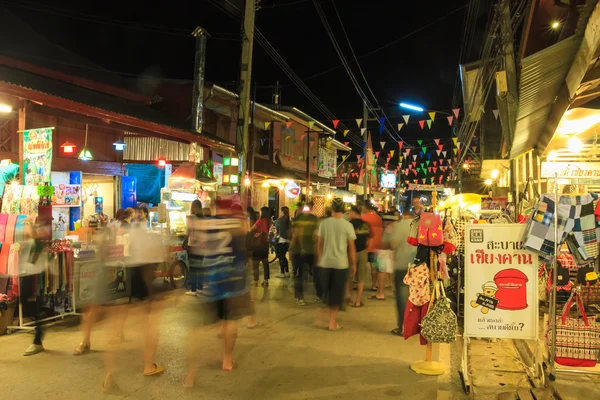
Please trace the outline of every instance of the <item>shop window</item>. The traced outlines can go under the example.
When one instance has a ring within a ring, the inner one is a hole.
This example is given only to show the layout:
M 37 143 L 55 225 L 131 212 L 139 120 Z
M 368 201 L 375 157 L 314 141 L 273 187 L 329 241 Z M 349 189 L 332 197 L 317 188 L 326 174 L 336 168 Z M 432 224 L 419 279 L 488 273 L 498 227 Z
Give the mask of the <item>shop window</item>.
M 257 132 L 256 139 L 257 137 L 256 148 L 259 155 L 269 155 L 270 141 L 270 132 L 267 130 L 257 129 Z
M 282 134 L 280 144 L 280 151 L 282 155 L 289 156 L 293 156 L 293 143 L 295 139 L 295 130 L 292 128 L 282 128 Z

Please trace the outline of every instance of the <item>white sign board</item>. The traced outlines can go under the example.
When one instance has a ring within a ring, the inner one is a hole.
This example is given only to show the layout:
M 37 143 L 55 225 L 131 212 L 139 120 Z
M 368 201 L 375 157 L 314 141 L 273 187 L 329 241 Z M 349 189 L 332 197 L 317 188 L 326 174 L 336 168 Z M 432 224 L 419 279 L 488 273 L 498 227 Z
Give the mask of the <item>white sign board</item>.
M 541 178 L 562 178 L 577 179 L 596 178 L 600 178 L 600 162 L 543 162 L 541 169 Z
M 533 340 L 538 338 L 538 294 L 537 290 L 538 258 L 536 254 L 523 249 L 522 238 L 526 226 L 519 224 L 486 224 L 482 225 L 466 225 L 465 235 L 465 336 L 470 337 L 500 338 Z
M 445 189 L 444 185 L 438 185 L 430 184 L 432 185 L 421 184 L 417 184 L 409 183 L 408 190 L 427 191 L 438 191 L 440 192 L 445 190 Z
M 293 198 L 298 197 L 301 191 L 300 187 L 295 183 L 293 182 L 289 182 L 284 188 L 284 194 L 289 198 Z

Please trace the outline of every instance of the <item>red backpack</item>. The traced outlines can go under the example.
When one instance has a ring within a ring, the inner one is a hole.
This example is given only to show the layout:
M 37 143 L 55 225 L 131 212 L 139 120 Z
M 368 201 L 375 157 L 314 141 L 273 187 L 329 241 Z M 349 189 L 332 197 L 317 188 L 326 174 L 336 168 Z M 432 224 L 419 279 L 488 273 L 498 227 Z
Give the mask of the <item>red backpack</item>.
M 444 242 L 444 238 L 442 226 L 442 221 L 440 216 L 434 213 L 423 212 L 420 217 L 418 232 L 418 243 L 425 246 L 432 247 L 442 246 Z

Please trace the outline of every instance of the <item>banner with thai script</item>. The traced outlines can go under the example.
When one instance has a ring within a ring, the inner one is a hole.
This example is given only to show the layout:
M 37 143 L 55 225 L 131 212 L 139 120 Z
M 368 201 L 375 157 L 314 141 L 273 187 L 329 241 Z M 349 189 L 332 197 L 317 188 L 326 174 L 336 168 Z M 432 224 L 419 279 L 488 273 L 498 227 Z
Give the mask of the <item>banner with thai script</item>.
M 572 179 L 600 178 L 600 162 L 542 162 L 541 171 L 541 178 L 567 178 Z
M 465 232 L 465 335 L 469 337 L 500 338 L 533 340 L 538 338 L 538 256 L 523 248 L 522 237 L 526 226 L 519 224 L 491 224 L 489 225 L 467 225 Z
M 50 178 L 52 158 L 52 128 L 41 128 L 37 129 L 32 129 L 23 131 L 23 171 L 24 183 L 27 187 L 31 185 L 36 186 L 41 185 L 46 182 L 50 182 Z
M 445 188 L 444 185 L 435 185 L 421 184 L 417 184 L 409 183 L 408 190 L 427 191 L 444 191 Z

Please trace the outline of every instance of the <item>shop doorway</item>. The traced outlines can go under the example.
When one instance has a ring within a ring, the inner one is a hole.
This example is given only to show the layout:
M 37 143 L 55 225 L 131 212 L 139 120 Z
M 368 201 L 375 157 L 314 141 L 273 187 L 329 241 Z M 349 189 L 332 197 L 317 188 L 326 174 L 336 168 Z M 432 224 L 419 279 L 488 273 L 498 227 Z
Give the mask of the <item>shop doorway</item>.
M 269 187 L 268 198 L 268 206 L 271 211 L 271 217 L 275 219 L 279 218 L 279 193 L 280 191 L 278 187 Z
M 115 206 L 116 202 L 115 177 L 113 176 L 90 174 L 82 174 L 82 203 L 83 201 L 82 218 L 89 221 L 100 214 L 104 214 L 110 219 L 114 218 L 116 210 Z

